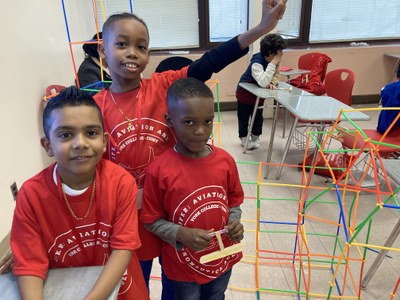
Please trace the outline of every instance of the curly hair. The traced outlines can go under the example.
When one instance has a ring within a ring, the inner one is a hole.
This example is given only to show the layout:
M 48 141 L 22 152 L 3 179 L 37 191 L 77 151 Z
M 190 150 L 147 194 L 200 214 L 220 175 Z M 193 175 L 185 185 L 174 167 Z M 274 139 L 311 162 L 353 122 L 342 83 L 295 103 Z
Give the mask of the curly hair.
M 280 35 L 276 34 L 268 34 L 262 38 L 260 42 L 260 51 L 264 56 L 268 56 L 271 54 L 277 54 L 278 51 L 281 50 L 285 49 L 287 46 L 287 41 L 283 39 Z

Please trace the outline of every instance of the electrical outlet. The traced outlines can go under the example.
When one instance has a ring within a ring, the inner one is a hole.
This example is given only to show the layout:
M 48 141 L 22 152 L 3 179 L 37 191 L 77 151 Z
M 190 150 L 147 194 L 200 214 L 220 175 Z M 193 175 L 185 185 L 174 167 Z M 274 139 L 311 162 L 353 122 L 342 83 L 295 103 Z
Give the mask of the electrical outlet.
M 18 190 L 18 188 L 16 182 L 12 183 L 10 187 L 11 191 L 14 201 L 15 201 L 17 196 Z

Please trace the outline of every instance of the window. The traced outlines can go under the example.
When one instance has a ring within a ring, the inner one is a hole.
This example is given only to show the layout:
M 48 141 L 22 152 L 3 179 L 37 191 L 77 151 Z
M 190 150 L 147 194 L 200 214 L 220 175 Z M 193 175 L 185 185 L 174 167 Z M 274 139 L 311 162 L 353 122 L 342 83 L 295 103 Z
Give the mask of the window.
M 209 0 L 209 42 L 223 42 L 247 30 L 247 22 L 248 8 L 247 1 L 216 0 Z
M 213 44 L 227 40 L 247 30 L 248 0 L 242 0 L 154 0 L 150 1 L 146 0 L 116 0 L 110 1 L 96 0 L 98 17 L 99 17 L 99 28 L 101 28 L 107 16 L 115 13 L 122 12 L 131 11 L 136 14 L 146 22 L 150 33 L 150 47 L 152 50 L 173 49 L 206 49 L 213 46 Z
M 304 0 L 300 1 L 289 1 L 286 12 L 283 19 L 277 26 L 277 31 L 289 39 L 289 43 L 297 43 L 308 44 L 338 42 L 365 41 L 388 40 L 399 39 L 400 35 L 400 5 L 398 0 L 371 0 L 367 1 L 363 0 L 344 1 L 330 0 L 316 0 L 308 1 Z

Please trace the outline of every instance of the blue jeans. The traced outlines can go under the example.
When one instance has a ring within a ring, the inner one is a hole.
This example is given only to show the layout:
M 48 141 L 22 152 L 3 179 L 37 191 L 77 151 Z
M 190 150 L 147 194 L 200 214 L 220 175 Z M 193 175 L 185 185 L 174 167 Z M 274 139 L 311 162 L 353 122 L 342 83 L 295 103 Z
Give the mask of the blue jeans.
M 225 299 L 225 291 L 228 285 L 232 270 L 232 268 L 219 277 L 208 283 L 204 284 L 198 284 L 194 282 L 185 282 L 173 281 L 175 290 L 175 294 L 176 300 L 221 300 Z
M 162 291 L 161 300 L 175 300 L 175 295 L 173 282 L 167 278 L 163 270 L 162 263 L 162 259 L 160 255 L 159 260 L 159 262 L 161 266 L 161 270 L 162 272 L 161 276 L 162 282 Z M 150 293 L 149 285 L 150 275 L 152 267 L 153 261 L 154 260 L 148 260 L 146 261 L 140 261 L 140 263 L 145 282 Z

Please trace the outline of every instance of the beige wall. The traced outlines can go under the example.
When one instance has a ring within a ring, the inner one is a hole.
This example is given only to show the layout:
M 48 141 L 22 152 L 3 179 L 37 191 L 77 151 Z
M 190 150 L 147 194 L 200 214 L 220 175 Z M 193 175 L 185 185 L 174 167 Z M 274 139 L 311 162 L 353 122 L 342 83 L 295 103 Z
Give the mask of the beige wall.
M 25 180 L 38 172 L 50 162 L 40 145 L 40 138 L 42 134 L 41 124 L 42 98 L 48 85 L 55 84 L 69 85 L 73 84 L 73 71 L 62 10 L 61 1 L 47 0 L 27 1 L 18 0 L 14 1 L 3 1 L 0 13 L 0 34 L 1 38 L 0 57 L 1 106 L 0 113 L 1 142 L 0 153 L 0 241 L 6 236 L 11 227 L 12 216 L 15 204 L 10 191 L 10 185 L 15 181 L 19 188 Z M 85 39 L 93 35 L 94 29 L 89 23 L 89 18 L 82 18 L 76 13 L 69 16 L 72 33 L 77 33 L 76 38 Z M 91 1 L 65 1 L 69 11 L 87 11 Z M 83 51 L 77 51 L 82 57 Z

